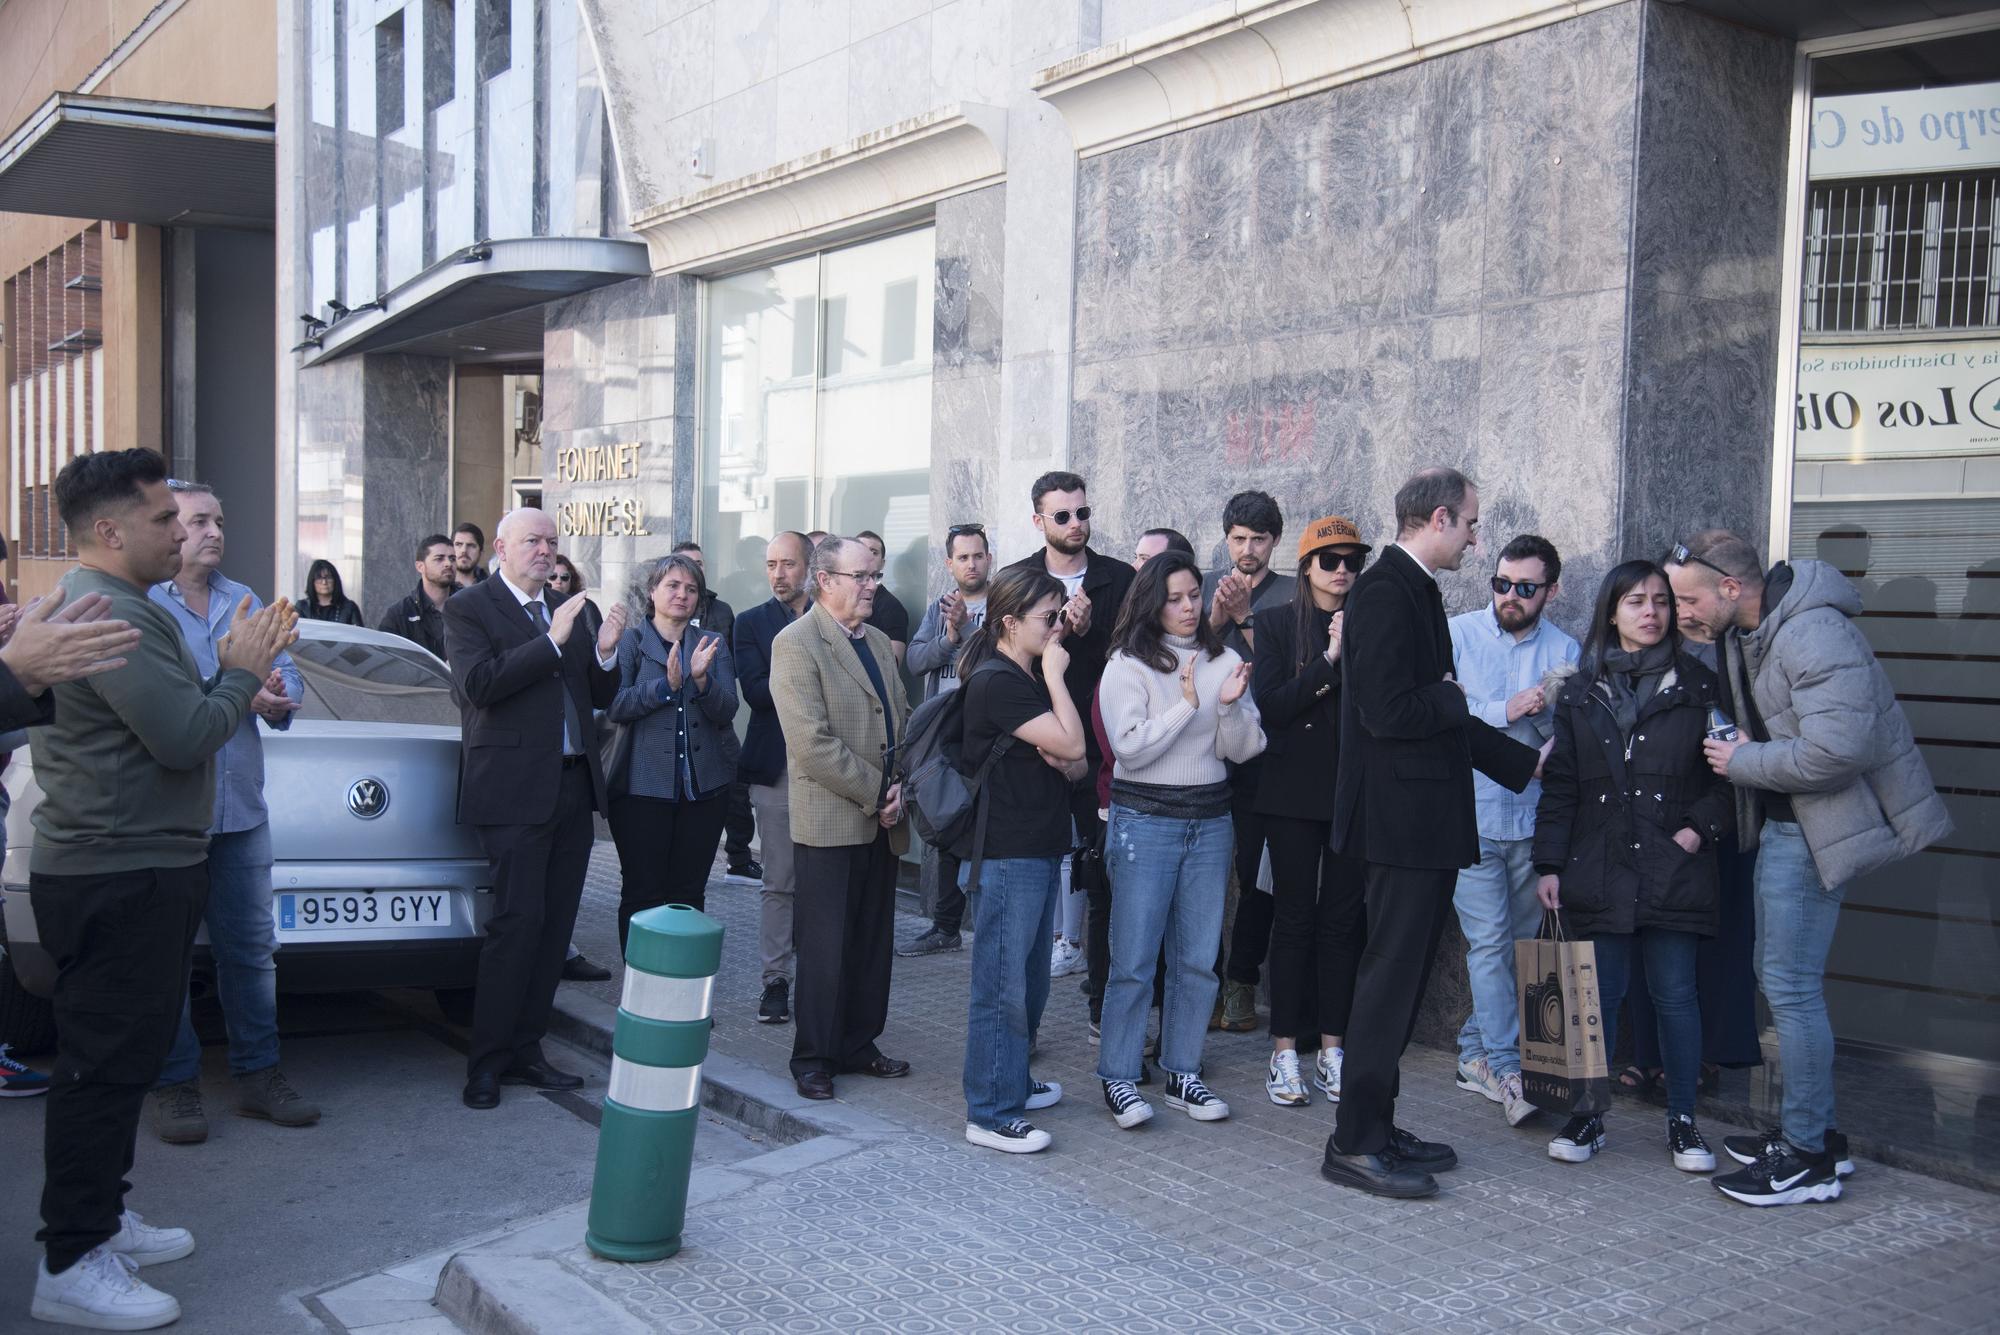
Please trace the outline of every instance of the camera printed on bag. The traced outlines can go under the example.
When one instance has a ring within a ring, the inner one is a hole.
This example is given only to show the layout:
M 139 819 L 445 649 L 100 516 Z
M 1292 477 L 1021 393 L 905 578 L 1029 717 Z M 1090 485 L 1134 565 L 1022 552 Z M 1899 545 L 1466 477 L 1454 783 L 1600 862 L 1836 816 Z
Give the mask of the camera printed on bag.
M 1524 1039 L 1529 1043 L 1570 1047 L 1572 1055 L 1581 1056 L 1586 1048 L 1601 1045 L 1595 987 L 1584 985 L 1577 988 L 1577 1000 L 1589 1013 L 1588 1021 L 1580 1014 L 1566 1012 L 1561 981 L 1552 968 L 1543 980 L 1526 983 L 1523 1013 Z M 1579 966 L 1577 973 L 1580 981 L 1595 970 Z M 1577 1044 L 1569 1044 L 1569 1035 L 1573 1031 L 1578 1037 Z

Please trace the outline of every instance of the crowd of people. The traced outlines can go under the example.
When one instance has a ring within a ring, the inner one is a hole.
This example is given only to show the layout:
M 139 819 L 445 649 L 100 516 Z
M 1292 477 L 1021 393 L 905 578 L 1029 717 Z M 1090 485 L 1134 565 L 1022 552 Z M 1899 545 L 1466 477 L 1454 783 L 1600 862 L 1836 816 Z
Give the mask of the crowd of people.
M 1705 1064 L 1744 1062 L 1752 973 L 1775 1020 L 1784 1091 L 1780 1125 L 1722 1146 L 1739 1167 L 1714 1183 L 1752 1206 L 1836 1199 L 1853 1164 L 1836 1125 L 1823 974 L 1843 885 L 1941 838 L 1950 826 L 1885 676 L 1852 621 L 1860 600 L 1839 570 L 1812 560 L 1765 567 L 1744 538 L 1715 529 L 1611 570 L 1594 595 L 1581 645 L 1548 619 L 1563 562 L 1545 537 L 1511 534 L 1494 560 L 1489 604 L 1448 619 L 1438 581 L 1479 547 L 1479 490 L 1456 470 L 1420 470 L 1395 495 L 1393 524 L 1327 513 L 1295 539 L 1296 576 L 1272 569 L 1287 527 L 1272 497 L 1246 490 L 1222 509 L 1223 567 L 1205 572 L 1185 534 L 1149 528 L 1127 562 L 1094 549 L 1086 480 L 1045 473 L 1029 494 L 1039 547 L 996 573 L 984 523 L 945 530 L 945 590 L 916 617 L 884 587 L 880 536 L 778 533 L 764 551 L 770 599 L 738 614 L 708 588 L 699 545 L 684 542 L 646 567 L 632 597 L 593 602 L 546 513 L 518 508 L 486 539 L 472 523 L 415 545 L 416 588 L 379 620 L 445 661 L 463 712 L 458 821 L 475 828 L 492 866 L 493 908 L 481 949 L 463 1103 L 490 1110 L 508 1085 L 577 1089 L 541 1046 L 561 979 L 608 976 L 570 946 L 598 812 L 608 818 L 621 864 L 620 940 L 634 914 L 669 902 L 701 907 L 719 846 L 732 882 L 759 887 L 760 1022 L 794 1025 L 791 1070 L 802 1097 L 832 1099 L 839 1078 L 906 1076 L 910 1064 L 882 1051 L 893 959 L 973 948 L 964 1069 L 967 1141 L 1007 1153 L 1038 1152 L 1053 1139 L 1027 1117 L 1064 1097 L 1031 1069 L 1054 978 L 1080 970 L 1103 1105 L 1121 1129 L 1155 1117 L 1147 1089 L 1198 1122 L 1227 1120 L 1230 1104 L 1203 1080 L 1206 1034 L 1257 1028 L 1259 984 L 1270 987 L 1267 1098 L 1282 1108 L 1335 1105 L 1321 1171 L 1334 1184 L 1396 1199 L 1431 1195 L 1458 1155 L 1397 1121 L 1399 1072 L 1450 910 L 1464 929 L 1473 1006 L 1459 1034 L 1456 1082 L 1518 1126 L 1537 1112 L 1524 1086 L 1513 944 L 1551 927 L 1595 945 L 1608 1047 L 1623 1014 L 1636 1053 L 1626 1083 L 1665 1082 L 1667 1155 L 1684 1172 L 1718 1167 L 1694 1115 Z M 285 651 L 301 618 L 362 623 L 331 564 L 315 562 L 304 598 L 267 607 L 222 574 L 222 508 L 207 487 L 170 480 L 158 454 L 136 449 L 79 457 L 54 486 L 80 562 L 51 597 L 0 613 L 0 730 L 30 727 L 43 791 L 30 876 L 43 940 L 59 965 L 36 1317 L 102 1328 L 148 1329 L 180 1311 L 137 1268 L 189 1254 L 191 1234 L 146 1223 L 123 1203 L 146 1094 L 165 1139 L 205 1135 L 186 992 L 196 927 L 209 925 L 240 1112 L 296 1127 L 319 1117 L 277 1067 L 269 845 L 257 727 L 284 728 L 302 693 Z M 937 888 L 933 920 L 898 949 L 894 936 L 896 869 L 912 838 L 912 764 L 943 740 L 976 815 L 923 851 Z M 1549 1156 L 1581 1163 L 1605 1145 L 1604 1109 L 1567 1106 Z

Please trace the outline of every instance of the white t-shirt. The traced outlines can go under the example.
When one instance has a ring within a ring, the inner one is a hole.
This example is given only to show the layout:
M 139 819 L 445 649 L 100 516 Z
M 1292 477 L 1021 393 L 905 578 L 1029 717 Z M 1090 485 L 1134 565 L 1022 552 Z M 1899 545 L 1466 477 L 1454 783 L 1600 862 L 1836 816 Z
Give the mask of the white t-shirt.
M 1082 591 L 1086 571 L 1071 575 L 1062 575 L 1056 576 L 1064 586 L 1066 597 L 1073 597 Z
M 964 603 L 968 618 L 960 632 L 959 646 L 961 650 L 971 635 L 982 627 L 986 613 L 986 600 L 982 598 L 975 602 L 967 598 Z M 936 688 L 938 692 L 956 689 L 961 684 L 957 668 L 957 653 L 952 660 L 938 670 Z

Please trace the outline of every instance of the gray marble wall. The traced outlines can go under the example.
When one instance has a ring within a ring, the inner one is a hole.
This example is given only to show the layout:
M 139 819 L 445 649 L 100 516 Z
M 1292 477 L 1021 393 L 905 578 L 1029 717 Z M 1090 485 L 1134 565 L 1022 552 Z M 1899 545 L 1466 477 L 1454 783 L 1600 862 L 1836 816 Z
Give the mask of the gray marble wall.
M 693 487 L 676 487 L 677 480 L 694 477 L 694 358 L 677 353 L 694 347 L 692 279 L 668 277 L 629 280 L 548 307 L 544 339 L 543 468 L 545 507 L 557 518 L 562 551 L 580 566 L 601 606 L 623 596 L 640 565 L 669 551 L 677 535 L 693 532 Z M 565 481 L 563 451 L 613 445 L 637 445 L 629 457 L 634 477 Z M 634 503 L 606 532 L 593 519 L 592 505 Z
M 942 592 L 947 578 L 941 562 L 945 531 L 956 522 L 986 522 L 992 531 L 996 507 L 1007 503 L 998 493 L 1002 457 L 1001 402 L 1002 322 L 1006 186 L 994 186 L 941 201 L 937 208 L 935 238 L 936 279 L 932 384 L 931 480 L 934 561 L 929 576 L 932 594 Z

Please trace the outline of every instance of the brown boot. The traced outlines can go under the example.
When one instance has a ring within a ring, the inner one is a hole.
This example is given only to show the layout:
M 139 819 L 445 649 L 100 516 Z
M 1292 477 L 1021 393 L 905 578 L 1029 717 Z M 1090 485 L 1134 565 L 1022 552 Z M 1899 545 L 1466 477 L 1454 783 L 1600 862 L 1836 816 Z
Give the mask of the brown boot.
M 1252 1032 L 1259 1024 L 1254 985 L 1231 980 L 1225 983 L 1220 999 L 1221 1012 L 1219 1023 L 1215 1026 L 1224 1032 Z

